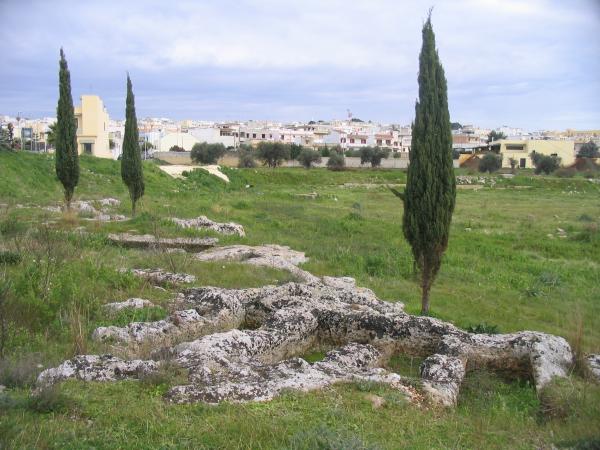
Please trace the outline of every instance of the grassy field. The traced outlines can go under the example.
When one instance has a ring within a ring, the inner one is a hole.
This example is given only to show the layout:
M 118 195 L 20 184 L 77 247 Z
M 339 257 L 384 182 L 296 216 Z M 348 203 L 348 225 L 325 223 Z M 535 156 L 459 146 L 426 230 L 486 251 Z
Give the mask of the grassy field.
M 600 445 L 600 386 L 585 380 L 577 371 L 539 397 L 527 380 L 509 381 L 487 372 L 469 373 L 455 411 L 406 405 L 390 388 L 357 384 L 345 385 L 308 394 L 288 394 L 270 403 L 209 407 L 205 405 L 174 406 L 165 403 L 161 396 L 182 374 L 170 373 L 158 380 L 108 384 L 67 382 L 43 398 L 30 396 L 32 381 L 39 371 L 73 355 L 106 351 L 88 338 L 95 326 L 163 318 L 175 289 L 165 293 L 116 270 L 122 267 L 156 267 L 195 274 L 199 285 L 245 287 L 284 283 L 293 279 L 287 272 L 231 264 L 198 262 L 185 255 L 127 250 L 107 245 L 107 232 L 126 231 L 172 236 L 205 236 L 210 234 L 176 228 L 166 217 L 193 217 L 203 214 L 214 220 L 239 222 L 246 228 L 247 238 L 219 236 L 221 243 L 282 244 L 307 253 L 311 260 L 303 267 L 317 275 L 351 276 L 386 300 L 404 302 L 409 313 L 419 312 L 419 291 L 413 275 L 411 255 L 401 231 L 402 205 L 384 186 L 405 183 L 405 172 L 367 169 L 334 173 L 320 169 L 224 169 L 232 180 L 229 185 L 198 170 L 183 180 L 172 179 L 151 163 L 145 163 L 146 193 L 135 219 L 111 224 L 44 210 L 38 206 L 59 205 L 63 194 L 53 172 L 53 158 L 42 155 L 0 153 L 0 248 L 18 254 L 21 260 L 0 265 L 0 311 L 6 326 L 2 338 L 3 359 L 0 363 L 0 382 L 9 388 L 0 395 L 0 448 L 263 448 L 550 448 L 554 446 L 589 448 Z M 458 194 L 449 247 L 432 293 L 432 315 L 465 328 L 480 325 L 503 332 L 531 329 L 565 336 L 581 352 L 600 352 L 600 185 L 583 178 L 538 177 L 526 172 L 509 179 L 487 176 L 485 187 L 462 186 Z M 82 157 L 81 183 L 76 190 L 76 199 L 98 199 L 111 196 L 123 201 L 117 212 L 129 215 L 128 195 L 120 179 L 118 162 Z M 101 305 L 135 296 L 150 299 L 160 307 L 107 319 Z M 400 358 L 390 363 L 391 369 L 413 376 L 419 363 Z M 367 397 L 372 392 L 387 399 L 384 408 L 373 409 Z M 317 192 L 316 200 L 296 195 Z

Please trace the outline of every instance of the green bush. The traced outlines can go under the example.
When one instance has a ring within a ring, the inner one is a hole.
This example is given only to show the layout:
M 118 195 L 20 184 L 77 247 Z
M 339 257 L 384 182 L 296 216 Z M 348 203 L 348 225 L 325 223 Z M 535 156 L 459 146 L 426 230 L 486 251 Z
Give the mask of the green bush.
M 305 148 L 300 153 L 297 158 L 300 163 L 307 169 L 310 169 L 314 163 L 320 163 L 322 159 L 320 153 L 316 151 L 311 149 Z
M 21 262 L 22 258 L 20 254 L 16 252 L 6 250 L 2 250 L 1 252 L 0 250 L 0 264 L 13 265 L 17 264 Z
M 530 155 L 535 168 L 534 171 L 535 174 L 545 173 L 547 175 L 555 171 L 559 168 L 561 160 L 558 156 L 550 156 L 537 153 L 534 150 Z
M 256 168 L 257 164 L 254 157 L 254 153 L 252 148 L 248 146 L 241 146 L 238 151 L 238 168 Z
M 277 167 L 285 160 L 290 158 L 290 146 L 277 142 L 262 142 L 258 144 L 257 155 L 258 159 L 262 160 L 264 165 L 271 167 Z
M 333 153 L 329 158 L 328 162 L 327 163 L 327 167 L 329 170 L 336 171 L 341 171 L 345 170 L 345 159 L 343 155 L 337 153 Z
M 193 145 L 191 152 L 191 159 L 195 162 L 202 164 L 214 164 L 225 154 L 226 150 L 225 146 L 220 143 L 209 144 L 205 142 L 199 143 Z
M 492 173 L 497 171 L 501 168 L 502 162 L 502 156 L 492 153 L 487 153 L 480 159 L 478 168 L 480 172 L 487 172 Z
M 481 323 L 467 326 L 466 329 L 467 332 L 475 334 L 499 334 L 499 329 L 497 325 L 493 325 L 483 322 Z

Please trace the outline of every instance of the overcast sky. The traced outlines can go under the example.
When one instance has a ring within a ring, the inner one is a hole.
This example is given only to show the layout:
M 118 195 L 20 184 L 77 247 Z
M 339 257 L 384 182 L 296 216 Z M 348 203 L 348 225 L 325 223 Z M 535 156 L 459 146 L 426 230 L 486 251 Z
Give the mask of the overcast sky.
M 84 93 L 98 94 L 104 101 L 111 117 L 124 118 L 126 70 L 132 75 L 138 117 L 192 118 L 201 120 L 268 119 L 284 121 L 344 118 L 348 108 L 359 119 L 408 124 L 412 121 L 417 93 L 418 54 L 421 46 L 421 29 L 429 4 L 421 1 L 393 0 L 320 0 L 108 1 L 54 1 L 0 0 L 0 36 L 2 61 L 0 67 L 0 114 L 34 117 L 54 116 L 58 94 L 58 50 L 63 45 L 70 68 L 74 102 Z M 600 128 L 600 0 L 432 0 L 434 29 L 440 56 L 448 79 L 451 120 L 491 127 L 506 125 L 535 129 Z

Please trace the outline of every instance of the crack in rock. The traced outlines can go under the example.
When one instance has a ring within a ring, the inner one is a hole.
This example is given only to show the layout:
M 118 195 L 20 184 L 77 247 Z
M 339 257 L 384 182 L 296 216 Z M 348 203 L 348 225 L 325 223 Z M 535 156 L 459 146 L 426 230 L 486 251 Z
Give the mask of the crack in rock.
M 242 225 L 233 222 L 223 223 L 214 222 L 205 216 L 200 216 L 196 218 L 188 219 L 171 218 L 171 220 L 179 226 L 183 228 L 209 229 L 225 235 L 231 235 L 236 234 L 241 237 L 245 237 L 245 231 Z
M 163 321 L 130 324 L 126 327 L 105 327 L 102 333 L 131 346 L 148 340 L 157 350 L 152 357 L 158 361 L 126 361 L 109 359 L 106 365 L 97 361 L 105 356 L 83 356 L 40 374 L 40 383 L 68 378 L 113 380 L 138 377 L 132 370 L 113 375 L 113 366 L 148 363 L 145 369 L 153 370 L 160 361 L 167 360 L 188 370 L 188 384 L 174 387 L 165 395 L 168 400 L 178 403 L 202 401 L 208 403 L 258 401 L 268 401 L 288 389 L 304 391 L 322 388 L 338 382 L 367 381 L 387 384 L 405 394 L 408 400 L 417 401 L 422 393 L 432 402 L 449 406 L 456 404 L 461 383 L 468 369 L 480 367 L 508 371 L 515 376 L 530 376 L 539 390 L 556 377 L 566 377 L 572 362 L 572 354 L 568 343 L 561 337 L 530 331 L 501 335 L 471 334 L 438 319 L 405 314 L 401 305 L 379 300 L 372 291 L 355 287 L 349 280 L 330 280 L 328 285 L 321 282 L 300 284 L 296 283 L 252 289 L 193 288 L 185 291 L 172 303 L 176 311 Z M 381 368 L 392 354 L 405 353 L 426 357 L 421 368 L 421 388 L 416 390 L 414 381 Z M 324 360 L 311 365 L 297 356 L 321 346 L 333 347 Z M 181 335 L 189 339 L 172 346 Z
M 171 238 L 167 238 L 157 237 L 149 234 L 143 235 L 137 235 L 125 233 L 109 234 L 107 238 L 112 243 L 123 247 L 130 248 L 161 249 L 181 249 L 192 252 L 202 251 L 206 249 L 214 247 L 218 242 L 218 238 L 187 238 L 183 237 Z

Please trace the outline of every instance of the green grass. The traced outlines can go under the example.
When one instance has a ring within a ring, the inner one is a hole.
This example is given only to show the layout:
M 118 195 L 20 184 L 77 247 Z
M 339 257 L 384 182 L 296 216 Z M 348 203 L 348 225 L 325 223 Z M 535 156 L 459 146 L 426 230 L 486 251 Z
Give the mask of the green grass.
M 174 236 L 217 235 L 178 228 L 165 218 L 207 216 L 214 220 L 243 223 L 247 238 L 219 236 L 221 243 L 282 244 L 307 253 L 311 260 L 303 267 L 318 275 L 349 275 L 387 300 L 404 302 L 409 313 L 419 312 L 419 290 L 413 276 L 411 254 L 401 232 L 402 205 L 384 186 L 406 182 L 404 171 L 363 169 L 336 173 L 320 169 L 225 169 L 232 181 L 229 185 L 198 170 L 183 180 L 170 179 L 152 163 L 144 163 L 147 190 L 135 219 L 109 224 L 48 212 L 32 206 L 60 205 L 62 194 L 51 156 L 0 152 L 0 204 L 0 251 L 19 255 L 0 267 L 0 294 L 8 287 L 0 311 L 8 319 L 3 366 L 25 374 L 41 370 L 36 365 L 52 366 L 82 350 L 91 353 L 109 350 L 88 338 L 96 326 L 163 317 L 177 288 L 161 291 L 129 275 L 116 272 L 119 267 L 156 267 L 195 274 L 199 285 L 246 287 L 285 283 L 294 279 L 286 272 L 237 264 L 201 263 L 186 255 L 130 250 L 109 245 L 104 237 L 111 232 L 135 232 Z M 574 375 L 539 398 L 526 381 L 507 381 L 487 372 L 468 374 L 456 410 L 427 409 L 405 404 L 392 390 L 381 386 L 346 385 L 307 394 L 291 393 L 268 403 L 210 407 L 203 405 L 174 406 L 161 400 L 169 381 L 112 384 L 68 382 L 44 399 L 30 400 L 30 381 L 18 383 L 0 398 L 0 447 L 17 448 L 157 448 L 538 448 L 585 445 L 598 438 L 600 388 Z M 495 188 L 459 189 L 448 251 L 431 295 L 433 315 L 464 328 L 484 325 L 504 333 L 526 329 L 555 333 L 575 342 L 581 333 L 585 352 L 600 352 L 600 186 L 582 178 L 536 177 L 526 172 L 511 179 L 497 178 Z M 119 198 L 123 203 L 114 212 L 129 215 L 128 195 L 120 179 L 118 162 L 84 157 L 76 199 Z M 131 297 L 149 298 L 158 308 L 108 317 L 101 305 Z M 420 360 L 397 354 L 387 363 L 390 370 L 416 378 Z M 374 411 L 366 396 L 371 392 L 384 398 L 387 405 Z M 324 348 L 305 355 L 311 363 L 322 359 Z M 295 194 L 318 192 L 317 199 L 305 199 Z M 92 234 L 70 233 L 80 226 Z M 559 238 L 557 227 L 567 235 Z

